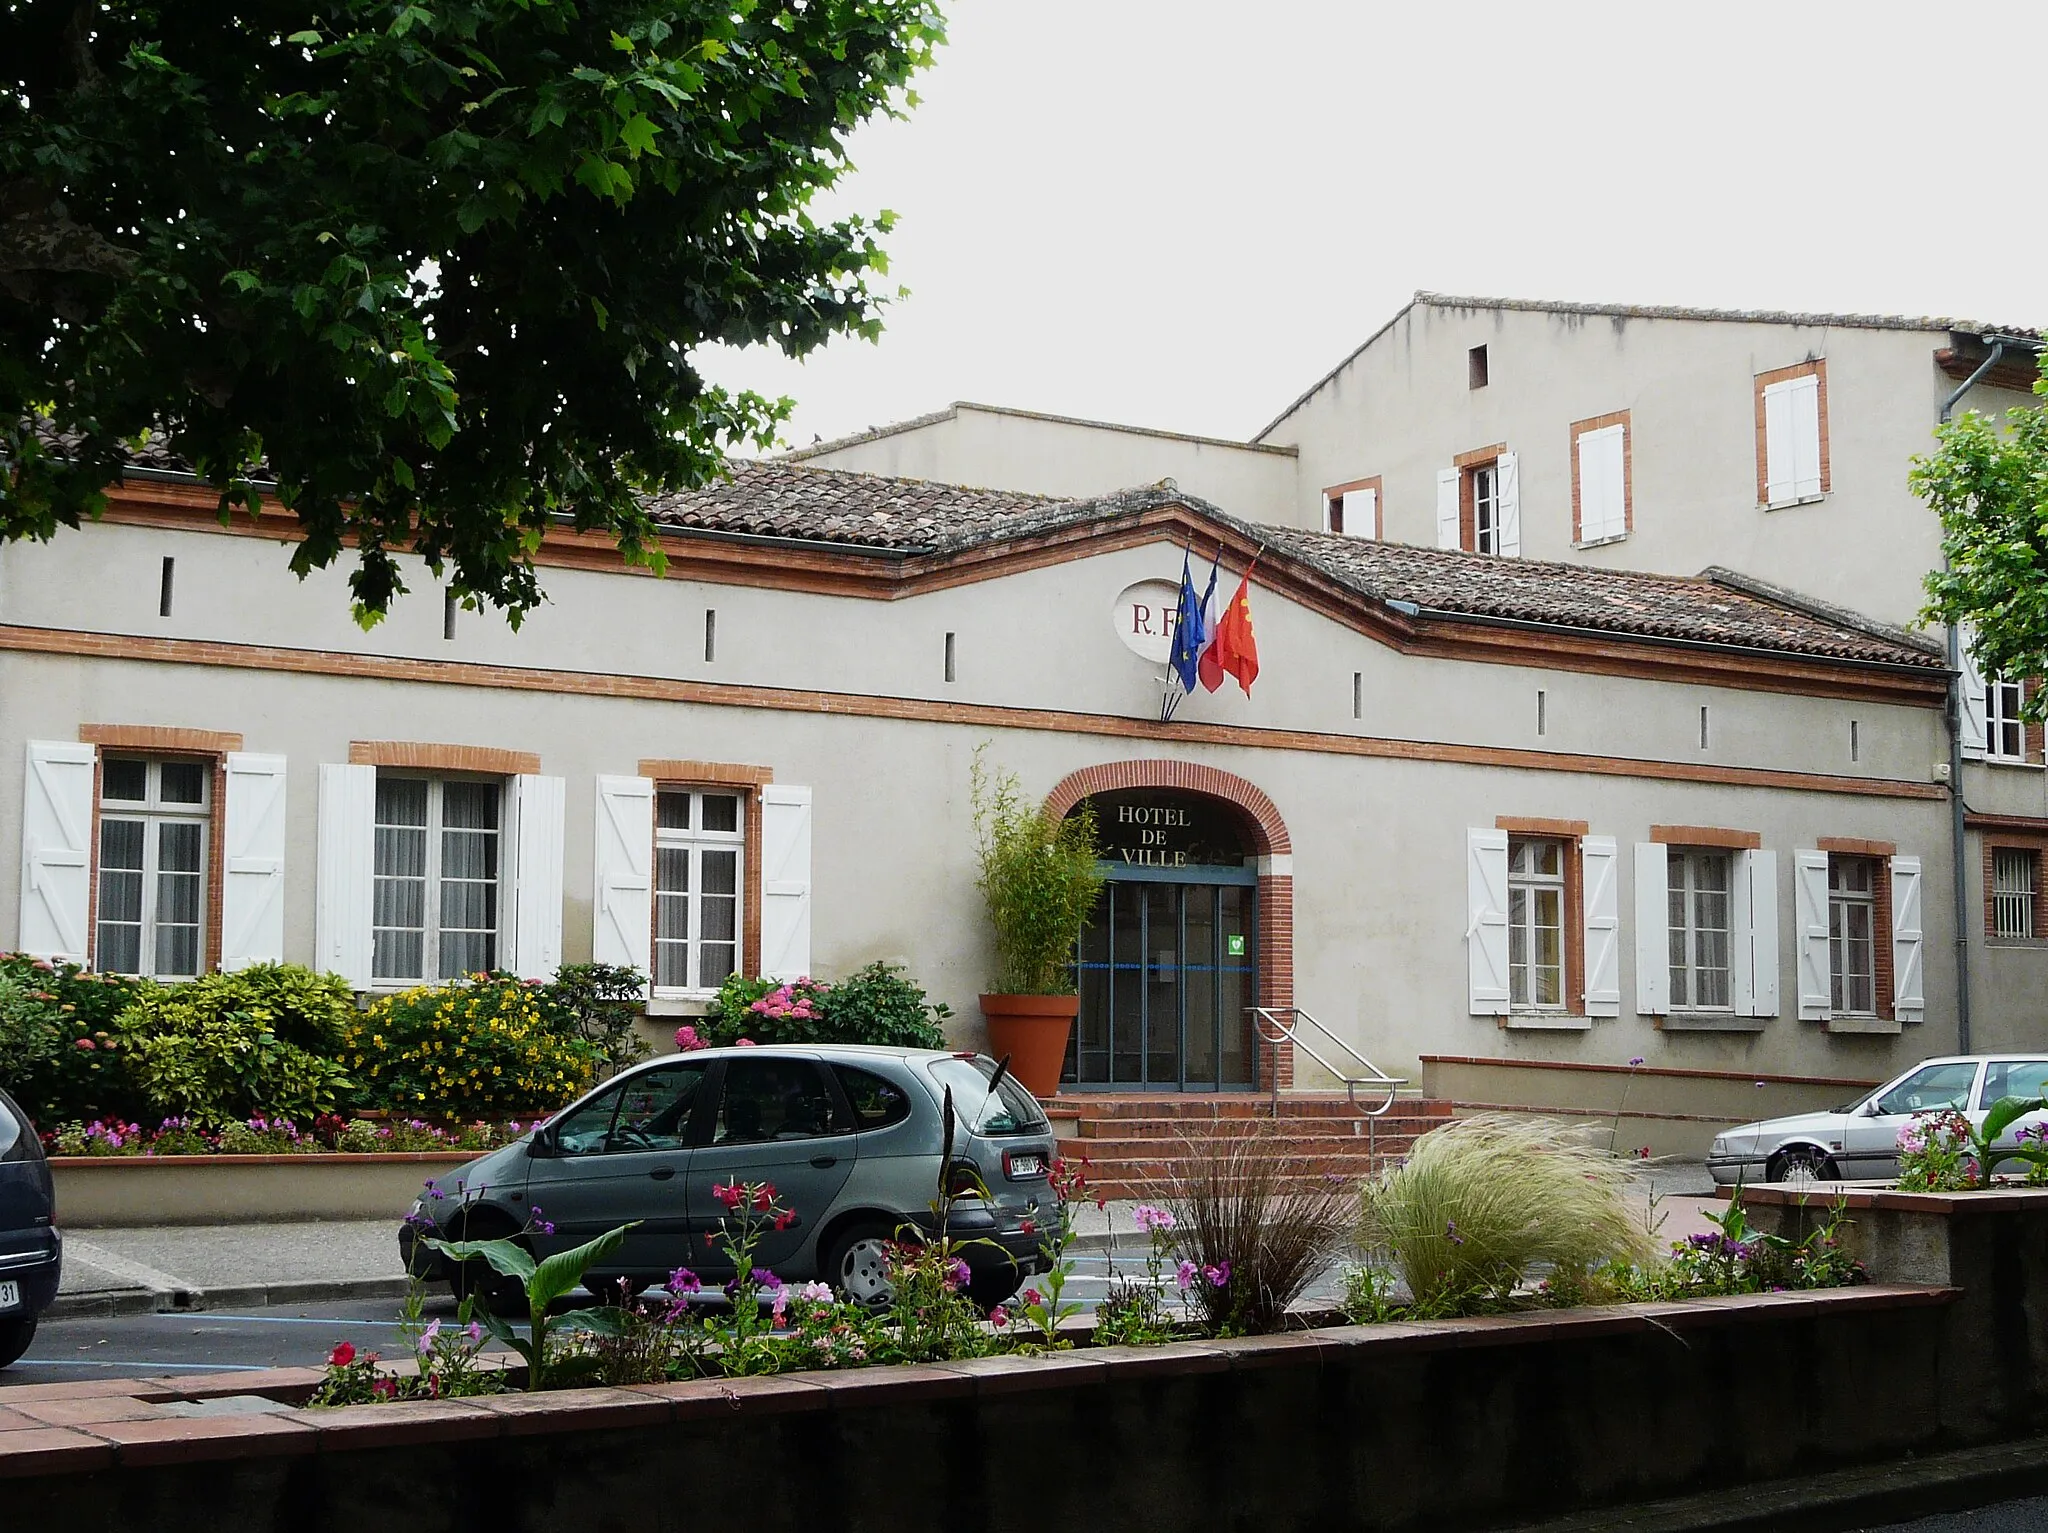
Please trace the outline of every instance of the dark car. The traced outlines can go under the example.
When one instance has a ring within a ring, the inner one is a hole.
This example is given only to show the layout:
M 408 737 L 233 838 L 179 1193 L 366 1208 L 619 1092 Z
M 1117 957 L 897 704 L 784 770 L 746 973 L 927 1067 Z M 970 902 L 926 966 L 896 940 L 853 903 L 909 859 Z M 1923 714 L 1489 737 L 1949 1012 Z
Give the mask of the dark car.
M 38 1316 L 55 1300 L 59 1285 L 62 1255 L 61 1236 L 55 1227 L 53 1179 L 38 1136 L 28 1117 L 4 1091 L 0 1091 L 0 1368 L 13 1363 L 26 1352 L 36 1332 Z
M 479 1239 L 519 1234 L 542 1258 L 629 1222 L 635 1226 L 620 1253 L 588 1276 L 592 1289 L 657 1284 L 683 1266 L 712 1281 L 730 1276 L 714 1238 L 725 1215 L 715 1189 L 730 1183 L 772 1183 L 790 1218 L 764 1235 L 754 1260 L 787 1280 L 824 1279 L 854 1300 L 875 1305 L 887 1299 L 886 1248 L 899 1233 L 930 1233 L 942 1164 L 964 1196 L 952 1205 L 947 1233 L 962 1240 L 970 1298 L 993 1305 L 1044 1264 L 1040 1224 L 1051 1224 L 1054 1135 L 1038 1102 L 992 1060 L 971 1054 L 845 1045 L 716 1048 L 649 1062 L 600 1087 L 527 1136 L 437 1179 L 401 1231 L 401 1252 L 414 1269 L 465 1287 L 472 1263 L 458 1270 L 415 1249 L 422 1231 Z M 944 1157 L 943 1106 L 949 1099 L 955 1114 L 950 1162 Z M 538 1209 L 551 1230 L 528 1227 Z

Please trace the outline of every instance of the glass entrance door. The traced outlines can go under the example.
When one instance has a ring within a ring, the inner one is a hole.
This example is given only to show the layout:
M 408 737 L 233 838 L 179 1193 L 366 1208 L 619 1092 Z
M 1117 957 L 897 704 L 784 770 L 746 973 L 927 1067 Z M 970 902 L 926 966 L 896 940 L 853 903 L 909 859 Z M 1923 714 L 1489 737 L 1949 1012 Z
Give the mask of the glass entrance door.
M 1078 1087 L 1210 1091 L 1256 1088 L 1256 1054 L 1245 1009 L 1252 1001 L 1256 968 L 1256 875 L 1251 870 L 1179 868 L 1164 878 L 1124 867 L 1108 882 L 1079 938 L 1076 960 L 1080 1007 L 1064 1079 Z

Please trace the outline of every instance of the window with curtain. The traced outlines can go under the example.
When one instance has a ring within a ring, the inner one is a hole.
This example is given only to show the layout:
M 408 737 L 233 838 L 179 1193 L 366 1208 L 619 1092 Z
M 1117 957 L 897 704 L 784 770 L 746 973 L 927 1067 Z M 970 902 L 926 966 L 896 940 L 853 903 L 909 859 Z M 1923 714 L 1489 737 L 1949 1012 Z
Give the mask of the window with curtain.
M 376 789 L 372 949 L 372 977 L 379 982 L 438 982 L 497 968 L 499 962 L 504 785 L 502 780 L 417 777 L 379 773 Z
M 1668 859 L 1668 936 L 1670 955 L 1670 1005 L 1677 1010 L 1725 1010 L 1730 1008 L 1731 856 L 1725 851 L 1672 849 Z
M 738 791 L 663 787 L 656 794 L 654 989 L 670 993 L 714 992 L 738 966 L 744 874 L 744 807 Z
M 1508 878 L 1509 996 L 1511 1008 L 1552 1009 L 1564 1006 L 1563 928 L 1565 883 L 1564 844 L 1557 839 L 1510 837 Z
M 209 761 L 104 756 L 101 761 L 96 965 L 101 971 L 159 978 L 190 978 L 202 972 L 213 767 Z

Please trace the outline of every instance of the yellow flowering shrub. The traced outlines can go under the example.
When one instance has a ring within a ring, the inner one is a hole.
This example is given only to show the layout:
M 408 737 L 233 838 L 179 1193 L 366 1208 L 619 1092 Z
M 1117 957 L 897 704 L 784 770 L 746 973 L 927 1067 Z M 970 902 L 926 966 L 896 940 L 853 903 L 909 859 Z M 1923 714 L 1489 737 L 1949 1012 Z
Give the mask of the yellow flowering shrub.
M 543 984 L 487 974 L 444 985 L 422 986 L 379 998 L 353 1020 L 343 1043 L 342 1060 L 364 1090 L 364 1105 L 387 1108 L 413 1117 L 468 1120 L 534 1116 L 564 1105 L 591 1083 L 600 1052 L 581 1035 L 577 1022 Z

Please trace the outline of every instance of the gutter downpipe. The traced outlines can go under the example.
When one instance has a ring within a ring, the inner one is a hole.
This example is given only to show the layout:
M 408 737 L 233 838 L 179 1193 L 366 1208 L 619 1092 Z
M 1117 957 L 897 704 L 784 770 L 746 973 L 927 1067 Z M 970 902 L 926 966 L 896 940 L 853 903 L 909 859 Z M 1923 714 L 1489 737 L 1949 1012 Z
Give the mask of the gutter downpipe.
M 1957 1053 L 1969 1054 L 1972 1044 L 1972 1022 L 1969 959 L 1970 900 L 1964 874 L 1967 848 L 1963 763 L 1962 721 L 1963 717 L 1960 627 L 1951 621 L 1946 628 L 1946 652 L 1951 675 L 1947 713 L 1949 741 L 1952 882 L 1955 932 Z M 1957 403 L 2000 361 L 2006 348 L 2004 340 L 1994 340 L 1984 361 L 1941 403 L 1937 424 L 1948 424 Z M 1950 567 L 1944 553 L 1944 572 Z

